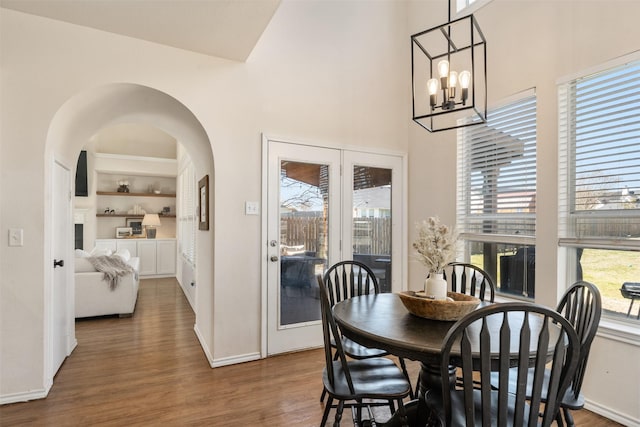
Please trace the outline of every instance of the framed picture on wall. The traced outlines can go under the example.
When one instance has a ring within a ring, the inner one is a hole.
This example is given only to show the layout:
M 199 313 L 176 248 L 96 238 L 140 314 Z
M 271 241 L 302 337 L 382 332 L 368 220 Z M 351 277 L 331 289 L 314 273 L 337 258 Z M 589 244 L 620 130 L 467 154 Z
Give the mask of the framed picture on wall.
M 209 230 L 209 217 L 208 200 L 209 198 L 208 194 L 209 192 L 208 175 L 205 175 L 199 182 L 199 230 Z
M 117 227 L 116 230 L 116 238 L 124 238 L 131 237 L 132 235 L 132 228 L 130 227 Z
M 126 227 L 130 227 L 132 230 L 132 235 L 135 236 L 141 236 L 143 233 L 142 218 L 126 218 Z

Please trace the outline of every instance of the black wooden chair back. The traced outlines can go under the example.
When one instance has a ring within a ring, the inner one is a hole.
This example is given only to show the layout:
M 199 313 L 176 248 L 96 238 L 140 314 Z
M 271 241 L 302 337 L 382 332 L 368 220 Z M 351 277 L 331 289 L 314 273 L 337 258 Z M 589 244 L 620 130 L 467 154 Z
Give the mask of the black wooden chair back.
M 346 260 L 332 265 L 324 274 L 324 279 L 327 288 L 329 301 L 332 306 L 341 301 L 356 296 L 379 293 L 379 287 L 377 279 L 375 275 L 371 269 L 363 263 L 356 261 Z
M 494 302 L 495 294 L 495 284 L 492 278 L 483 269 L 471 264 L 459 262 L 452 262 L 445 267 L 443 276 L 450 286 L 452 292 L 460 293 L 477 297 L 482 301 Z
M 560 401 L 576 369 L 579 355 L 579 339 L 572 325 L 560 313 L 539 305 L 526 303 L 506 303 L 486 306 L 471 313 L 456 323 L 446 336 L 442 346 L 441 376 L 448 378 L 450 365 L 460 368 L 463 385 L 462 389 L 449 387 L 447 382 L 443 380 L 442 401 L 445 425 L 488 426 L 494 425 L 511 426 L 538 425 L 538 414 L 542 415 L 542 427 L 550 426 L 559 409 Z M 545 364 L 550 370 L 546 404 L 542 404 Z M 509 374 L 517 376 L 518 387 L 514 390 L 509 389 Z M 492 388 L 491 381 L 493 372 L 497 372 L 500 385 L 497 390 Z M 535 371 L 534 376 L 529 376 L 530 366 Z M 479 389 L 474 389 L 474 379 L 479 383 Z M 527 389 L 532 390 L 532 394 L 527 397 Z M 533 381 L 531 386 L 527 386 L 528 381 Z M 472 349 L 480 350 L 472 353 Z
M 595 285 L 585 281 L 580 281 L 573 284 L 565 293 L 558 306 L 557 311 L 562 314 L 574 327 L 580 340 L 580 359 L 575 373 L 570 384 L 570 389 L 575 399 L 578 399 L 583 381 L 591 345 L 596 334 L 601 317 L 602 305 L 600 293 Z
M 339 339 L 340 335 L 332 313 L 332 305 L 329 300 L 328 290 L 324 283 L 322 275 L 318 274 L 317 280 L 320 291 L 324 349 L 327 374 L 331 386 L 335 387 L 336 376 L 334 360 L 339 360 L 341 365 L 342 370 L 346 378 L 350 393 L 354 395 L 354 388 L 352 379 L 349 370 L 341 339 Z M 335 356 L 333 353 L 332 348 L 335 348 Z
M 320 292 L 324 347 L 326 368 L 323 377 L 324 390 L 328 392 L 329 396 L 320 426 L 324 426 L 328 416 L 330 408 L 336 407 L 336 418 L 333 426 L 339 426 L 344 406 L 350 406 L 355 409 L 354 415 L 355 425 L 361 425 L 362 407 L 388 405 L 393 414 L 397 403 L 400 425 L 408 426 L 403 399 L 411 394 L 411 385 L 403 371 L 395 365 L 393 361 L 384 357 L 373 357 L 359 360 L 355 359 L 348 361 L 344 349 L 342 339 L 333 339 L 340 337 L 340 332 L 334 319 L 328 289 L 321 274 L 316 276 Z M 340 402 L 334 407 L 332 403 L 335 398 Z M 375 420 L 370 418 L 370 425 L 374 425 Z M 345 404 L 346 401 L 354 401 L 355 403 Z M 335 355 L 332 354 L 332 348 L 335 348 Z

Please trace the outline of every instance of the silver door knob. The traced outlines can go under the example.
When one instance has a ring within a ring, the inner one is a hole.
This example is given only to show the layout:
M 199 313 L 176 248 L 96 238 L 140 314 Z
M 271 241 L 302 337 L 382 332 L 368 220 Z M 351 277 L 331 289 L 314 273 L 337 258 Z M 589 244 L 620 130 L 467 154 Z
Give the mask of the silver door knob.
M 274 256 L 276 255 L 272 256 L 271 255 L 270 260 L 273 262 L 277 262 L 279 258 L 277 257 L 279 256 Z

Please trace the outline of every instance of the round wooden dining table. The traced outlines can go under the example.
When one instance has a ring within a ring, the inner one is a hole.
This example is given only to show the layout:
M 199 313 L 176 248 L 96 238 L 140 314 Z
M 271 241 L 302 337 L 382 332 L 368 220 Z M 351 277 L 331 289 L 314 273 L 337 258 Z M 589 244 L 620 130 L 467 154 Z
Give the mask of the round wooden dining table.
M 440 351 L 443 340 L 454 322 L 439 321 L 421 318 L 409 313 L 398 296 L 390 292 L 360 296 L 344 300 L 333 307 L 334 317 L 342 332 L 348 338 L 365 346 L 385 350 L 396 356 L 421 362 L 421 368 L 418 400 L 407 405 L 407 411 L 411 425 L 423 426 L 427 424 L 428 414 L 424 396 L 430 387 L 440 387 L 441 382 L 440 371 Z M 456 381 L 453 373 L 451 381 Z M 388 424 L 393 425 L 393 418 Z
M 353 297 L 336 304 L 333 308 L 334 317 L 342 332 L 346 337 L 365 346 L 385 350 L 396 356 L 421 362 L 418 400 L 407 405 L 407 410 L 411 425 L 425 426 L 429 416 L 425 400 L 425 394 L 434 389 L 440 390 L 442 386 L 442 378 L 440 374 L 441 357 L 440 352 L 445 337 L 455 322 L 432 320 L 414 316 L 407 311 L 397 294 L 382 293 Z M 448 380 L 451 387 L 455 384 L 455 368 L 451 367 Z M 387 425 L 392 426 L 396 425 L 393 417 Z M 532 343 L 534 350 L 537 343 L 535 339 Z M 481 302 L 480 307 L 491 303 Z M 496 321 L 496 333 L 500 326 Z M 513 352 L 517 354 L 517 348 L 513 348 Z M 514 346 L 518 341 L 513 339 Z

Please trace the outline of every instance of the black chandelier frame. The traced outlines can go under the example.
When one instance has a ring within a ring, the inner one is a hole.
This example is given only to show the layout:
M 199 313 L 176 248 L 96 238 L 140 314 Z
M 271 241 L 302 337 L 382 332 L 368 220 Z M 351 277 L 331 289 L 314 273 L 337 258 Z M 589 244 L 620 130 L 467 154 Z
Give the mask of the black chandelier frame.
M 486 40 L 475 17 L 471 14 L 417 33 L 411 36 L 412 94 L 412 115 L 415 122 L 430 132 L 437 132 L 486 123 L 487 115 L 487 65 Z M 426 92 L 426 81 L 434 76 L 438 61 L 444 59 L 448 60 L 449 64 L 459 55 L 463 56 L 464 63 L 470 63 L 471 73 L 471 85 L 467 101 L 446 99 L 446 89 L 442 88 L 443 102 L 432 107 L 429 96 Z M 426 47 L 426 43 L 435 38 L 442 38 L 441 43 L 447 47 L 441 50 Z M 416 70 L 418 61 L 428 64 L 428 77 L 422 72 Z M 456 39 L 456 35 L 468 29 L 468 33 L 462 39 L 462 44 Z M 425 83 L 416 88 L 421 82 Z

